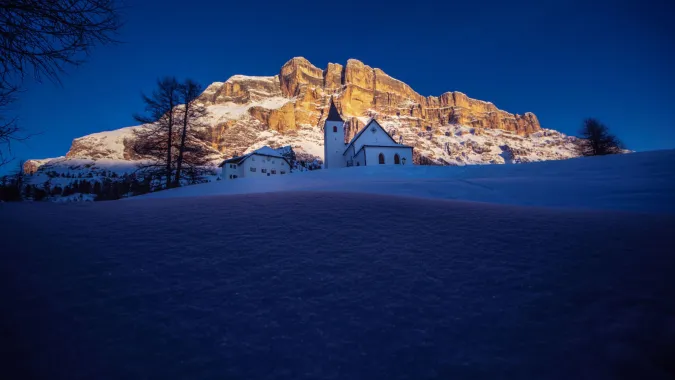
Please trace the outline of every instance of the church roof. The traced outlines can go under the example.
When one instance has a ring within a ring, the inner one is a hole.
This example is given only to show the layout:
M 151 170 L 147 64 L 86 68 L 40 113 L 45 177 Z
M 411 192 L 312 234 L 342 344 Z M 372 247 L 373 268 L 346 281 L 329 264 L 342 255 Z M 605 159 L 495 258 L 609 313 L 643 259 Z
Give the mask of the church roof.
M 356 134 L 345 148 L 343 155 L 347 152 L 352 145 L 358 140 L 365 130 L 366 131 L 372 123 L 373 124 L 375 125 L 385 133 L 391 140 L 394 144 L 399 145 L 389 133 L 373 118 L 371 118 L 360 131 Z
M 326 121 L 337 121 L 342 122 L 344 121 L 341 117 L 333 101 L 333 99 L 331 96 L 330 103 L 330 108 Z

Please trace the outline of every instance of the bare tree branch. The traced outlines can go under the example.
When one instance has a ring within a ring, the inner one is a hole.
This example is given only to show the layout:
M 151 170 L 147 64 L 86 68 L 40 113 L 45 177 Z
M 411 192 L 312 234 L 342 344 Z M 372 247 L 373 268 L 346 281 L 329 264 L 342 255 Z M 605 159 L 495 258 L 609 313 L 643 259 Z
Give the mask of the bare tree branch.
M 115 0 L 0 0 L 0 166 L 12 160 L 3 155 L 2 149 L 11 157 L 11 142 L 28 139 L 28 135 L 18 136 L 17 119 L 4 120 L 1 115 L 6 113 L 7 106 L 16 100 L 15 95 L 21 86 L 25 77 L 30 73 L 38 81 L 45 77 L 56 83 L 60 83 L 59 76 L 64 73 L 67 66 L 76 66 L 84 62 L 84 59 L 96 45 L 116 42 L 114 36 L 121 25 L 118 8 Z
M 59 75 L 63 73 L 66 66 L 82 64 L 84 56 L 88 55 L 94 46 L 115 42 L 114 35 L 121 25 L 115 0 L 65 0 L 55 1 L 33 0 L 0 0 L 0 83 L 6 88 L 22 80 L 27 73 L 31 72 L 38 81 L 44 76 L 55 82 L 59 82 Z
M 615 136 L 610 133 L 608 127 L 595 119 L 590 118 L 585 120 L 580 131 L 581 140 L 578 145 L 580 154 L 586 156 L 604 155 L 613 154 L 618 154 L 623 152 L 624 146 L 622 142 Z

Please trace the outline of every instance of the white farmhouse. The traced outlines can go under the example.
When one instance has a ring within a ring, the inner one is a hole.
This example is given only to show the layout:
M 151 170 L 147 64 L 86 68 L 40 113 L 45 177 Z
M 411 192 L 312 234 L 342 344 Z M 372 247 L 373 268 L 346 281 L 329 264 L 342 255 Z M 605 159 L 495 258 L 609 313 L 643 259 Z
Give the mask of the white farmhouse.
M 291 165 L 278 151 L 266 146 L 245 155 L 231 158 L 224 161 L 219 165 L 222 169 L 222 179 L 227 180 L 241 178 L 268 176 L 283 175 L 290 173 Z
M 345 143 L 345 124 L 331 98 L 330 110 L 324 125 L 324 168 L 328 169 L 352 166 L 385 165 L 413 165 L 413 147 L 397 143 L 382 127 L 375 119 L 371 119 L 354 137 L 349 143 Z

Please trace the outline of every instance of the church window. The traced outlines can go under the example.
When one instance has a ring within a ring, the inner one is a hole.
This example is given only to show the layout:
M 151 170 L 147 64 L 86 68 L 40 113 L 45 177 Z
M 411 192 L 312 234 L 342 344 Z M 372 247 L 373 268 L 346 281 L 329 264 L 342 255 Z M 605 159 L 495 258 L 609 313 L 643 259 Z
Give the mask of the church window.
M 385 164 L 385 158 L 383 153 L 380 153 L 379 156 L 379 164 Z
M 400 156 L 397 154 L 395 154 L 394 159 L 394 164 L 399 165 L 400 163 Z
M 336 133 L 337 133 L 337 126 L 333 126 L 333 132 Z

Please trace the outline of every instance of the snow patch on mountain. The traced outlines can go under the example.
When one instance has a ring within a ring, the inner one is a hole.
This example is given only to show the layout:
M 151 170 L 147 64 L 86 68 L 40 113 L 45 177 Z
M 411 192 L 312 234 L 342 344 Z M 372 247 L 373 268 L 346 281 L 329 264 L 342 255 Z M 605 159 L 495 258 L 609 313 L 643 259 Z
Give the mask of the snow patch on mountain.
M 267 109 L 276 109 L 280 108 L 286 104 L 293 101 L 293 99 L 282 97 L 270 97 L 260 101 L 256 101 L 243 104 L 239 104 L 231 102 L 217 105 L 211 105 L 206 107 L 208 113 L 207 120 L 218 122 L 240 119 L 248 114 L 249 110 L 254 107 L 261 107 Z

